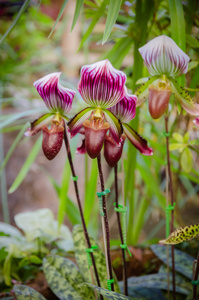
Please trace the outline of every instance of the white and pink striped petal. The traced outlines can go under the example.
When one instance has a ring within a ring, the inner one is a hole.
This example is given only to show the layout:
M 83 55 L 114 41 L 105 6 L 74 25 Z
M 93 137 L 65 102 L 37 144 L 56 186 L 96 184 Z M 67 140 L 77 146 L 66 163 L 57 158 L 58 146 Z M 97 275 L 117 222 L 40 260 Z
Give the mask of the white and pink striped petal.
M 109 108 L 109 107 L 113 106 L 122 99 L 125 93 L 125 89 L 126 75 L 121 71 L 115 69 L 108 60 L 104 60 L 90 65 L 86 65 L 82 67 L 81 72 L 81 76 L 79 84 L 78 89 L 84 101 L 89 105 L 93 107 Z
M 114 106 L 108 109 L 118 118 L 119 118 L 121 122 L 128 122 L 134 118 L 136 113 L 136 108 L 137 96 L 135 95 L 125 94 L 124 98 L 123 98 Z
M 52 111 L 53 112 L 58 112 L 62 114 L 64 114 L 70 111 L 75 93 L 73 90 L 64 87 L 59 83 L 59 79 L 61 74 L 60 72 L 56 72 L 45 76 L 42 78 L 38 80 L 33 84 L 36 88 L 39 94 L 44 101 L 48 109 Z
M 141 55 L 144 60 L 149 72 L 152 76 L 159 75 L 166 75 L 172 77 L 177 77 L 187 72 L 189 60 L 190 60 L 189 56 L 180 49 L 177 45 L 170 37 L 163 35 L 155 38 L 139 49 Z

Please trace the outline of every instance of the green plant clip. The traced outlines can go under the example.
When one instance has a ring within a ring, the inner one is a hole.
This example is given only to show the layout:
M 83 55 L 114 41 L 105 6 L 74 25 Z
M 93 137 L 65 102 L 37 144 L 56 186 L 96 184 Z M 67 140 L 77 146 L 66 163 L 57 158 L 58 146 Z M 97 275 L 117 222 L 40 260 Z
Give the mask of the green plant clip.
M 173 206 L 169 204 L 166 208 L 165 212 L 166 214 L 166 238 L 169 236 L 170 232 L 170 213 L 173 209 L 174 210 L 176 204 L 174 201 Z
M 100 216 L 104 216 L 103 207 L 103 199 L 100 197 L 98 198 L 99 204 Z
M 93 250 L 98 248 L 98 246 L 97 245 L 93 245 L 93 246 L 90 247 L 92 248 L 86 248 L 85 251 L 86 251 L 88 264 L 88 268 L 92 265 L 91 254 L 93 251 Z
M 111 284 L 114 283 L 114 279 L 109 279 L 107 280 L 107 284 L 108 290 L 112 291 L 110 290 L 113 290 L 111 288 Z
M 194 281 L 193 279 L 192 282 L 191 280 L 192 285 L 199 285 L 199 280 Z
M 129 249 L 127 245 L 128 244 L 120 244 L 121 249 L 123 249 L 127 251 L 130 257 L 132 257 L 132 254 Z
M 163 131 L 162 135 L 166 137 L 170 137 L 171 133 L 169 132 L 167 132 Z
M 77 181 L 78 180 L 78 176 L 71 176 L 71 178 L 73 181 Z
M 97 192 L 97 194 L 98 198 L 102 198 L 101 197 L 106 195 L 107 194 L 111 192 L 110 189 L 107 189 L 101 192 Z

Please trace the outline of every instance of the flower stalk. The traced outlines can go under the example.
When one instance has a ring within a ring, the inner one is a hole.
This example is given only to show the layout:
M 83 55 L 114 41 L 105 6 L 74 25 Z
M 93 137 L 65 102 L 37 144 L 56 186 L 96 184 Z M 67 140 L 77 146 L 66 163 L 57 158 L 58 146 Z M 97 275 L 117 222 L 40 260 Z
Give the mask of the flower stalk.
M 125 249 L 121 248 L 122 255 L 123 269 L 123 277 L 124 291 L 124 295 L 128 296 L 128 292 L 127 275 L 127 270 L 125 254 Z M 118 196 L 118 165 L 116 164 L 114 168 L 115 180 L 115 206 L 118 210 L 119 207 Z M 123 246 L 124 244 L 124 238 L 123 238 L 121 222 L 120 217 L 120 212 L 118 211 L 116 211 L 117 219 L 118 226 L 121 243 Z
M 72 181 L 74 182 L 75 192 L 79 209 L 81 219 L 84 233 L 87 246 L 87 248 L 91 248 L 91 244 L 87 229 L 84 217 L 81 203 L 79 195 L 79 191 L 77 182 L 76 180 Z M 68 158 L 71 170 L 72 175 L 75 179 L 76 175 L 72 159 L 72 157 L 69 143 L 66 130 L 66 126 L 64 126 L 64 140 Z M 95 261 L 93 253 L 92 252 L 90 253 L 93 267 L 96 279 L 96 281 L 99 287 L 101 286 Z M 100 294 L 100 299 L 103 300 L 103 296 L 101 295 Z
M 172 181 L 171 164 L 170 160 L 169 143 L 169 139 L 168 120 L 168 116 L 166 113 L 165 118 L 165 130 L 166 144 L 167 162 L 167 167 L 169 180 L 170 194 L 170 198 L 171 206 L 175 205 L 174 204 L 174 194 Z M 171 245 L 171 252 L 172 258 L 171 256 L 172 262 L 172 276 L 173 294 L 173 300 L 177 299 L 176 298 L 176 293 L 175 274 L 175 262 L 174 249 L 174 245 Z M 171 210 L 171 214 L 170 231 L 173 232 L 174 230 L 174 210 Z
M 102 209 L 103 209 L 102 224 L 103 233 L 105 240 L 104 238 L 104 243 L 105 253 L 107 265 L 107 273 L 108 281 L 112 280 L 113 278 L 112 266 L 111 262 L 110 249 L 110 237 L 108 219 L 106 205 L 106 201 L 105 196 L 106 195 L 102 194 Z M 99 176 L 100 180 L 101 192 L 104 192 L 105 190 L 104 179 L 102 169 L 101 161 L 101 157 L 100 153 L 97 157 L 98 168 Z M 114 291 L 114 286 L 112 282 L 110 285 L 112 291 Z

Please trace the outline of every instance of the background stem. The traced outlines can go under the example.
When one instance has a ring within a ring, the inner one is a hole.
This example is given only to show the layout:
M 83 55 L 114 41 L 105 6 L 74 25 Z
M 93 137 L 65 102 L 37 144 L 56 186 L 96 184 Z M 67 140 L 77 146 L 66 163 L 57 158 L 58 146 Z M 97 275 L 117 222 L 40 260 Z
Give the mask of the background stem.
M 105 249 L 107 261 L 108 273 L 108 279 L 113 279 L 112 267 L 111 263 L 110 248 L 110 237 L 108 219 L 106 206 L 105 195 L 102 195 L 102 199 L 103 211 L 104 215 L 102 219 L 103 225 L 105 228 L 105 234 L 106 234 L 105 238 L 106 240 Z M 101 157 L 100 153 L 97 157 L 98 168 L 100 181 L 101 188 L 101 192 L 103 192 L 105 189 L 103 174 L 102 170 L 101 161 Z M 111 286 L 111 290 L 114 291 L 114 286 L 112 282 Z
M 82 224 L 86 242 L 88 248 L 91 248 L 91 244 L 84 218 L 83 212 L 79 195 L 78 184 L 77 186 L 77 181 L 73 181 L 74 183 L 75 191 L 78 205 L 80 213 Z M 71 152 L 66 130 L 66 126 L 64 129 L 64 140 L 68 157 L 69 162 L 71 170 L 72 176 L 75 177 L 76 175 L 73 163 L 72 158 Z M 98 286 L 100 287 L 100 282 L 97 270 L 93 253 L 91 251 L 91 257 L 95 275 Z M 104 296 L 100 295 L 100 298 L 103 299 L 103 297 Z
M 171 165 L 170 161 L 169 142 L 169 138 L 168 133 L 169 135 L 168 124 L 168 115 L 165 115 L 165 123 L 166 141 L 166 145 L 167 161 L 167 165 L 169 181 L 170 193 L 170 198 L 171 204 L 173 207 L 174 203 L 174 195 L 172 181 Z M 173 293 L 173 299 L 175 300 L 176 296 L 176 294 L 175 289 L 176 291 L 175 284 L 175 264 L 174 249 L 174 245 L 171 245 L 172 266 L 172 275 Z M 170 231 L 173 232 L 174 230 L 174 210 L 171 210 L 171 216 Z
M 121 249 L 122 253 L 123 269 L 123 275 L 124 291 L 124 295 L 128 296 L 128 292 L 127 277 L 126 259 L 125 258 L 125 249 Z M 119 208 L 118 204 L 118 165 L 116 164 L 115 168 L 114 166 L 115 180 L 115 198 L 116 208 Z M 117 217 L 117 220 L 119 232 L 121 243 L 122 244 L 124 244 L 124 240 L 123 237 L 121 224 L 120 217 L 120 212 L 117 211 L 116 213 Z
M 193 280 L 196 281 L 198 280 L 199 268 L 199 251 L 198 251 L 196 264 L 196 268 L 194 272 Z M 193 285 L 193 300 L 197 300 L 197 285 Z

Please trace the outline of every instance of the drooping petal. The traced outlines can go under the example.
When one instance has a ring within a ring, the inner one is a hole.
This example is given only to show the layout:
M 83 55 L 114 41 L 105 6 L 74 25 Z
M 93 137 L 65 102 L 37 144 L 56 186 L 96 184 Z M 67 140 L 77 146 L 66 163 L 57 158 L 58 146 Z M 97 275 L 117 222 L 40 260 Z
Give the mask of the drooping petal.
M 120 159 L 122 155 L 122 152 L 125 139 L 125 136 L 126 135 L 122 134 L 119 145 L 115 142 L 111 136 L 106 136 L 104 143 L 104 156 L 106 160 L 106 161 L 110 167 L 114 167 L 118 162 Z
M 120 119 L 121 122 L 128 122 L 134 118 L 136 113 L 136 108 L 137 96 L 135 95 L 126 94 L 116 105 L 108 109 L 116 116 L 116 117 Z
M 116 118 L 114 114 L 113 113 L 109 111 L 104 109 L 103 111 L 106 119 L 110 126 L 109 130 L 110 130 L 112 136 L 116 143 L 119 144 L 120 142 L 120 138 L 123 132 L 123 128 L 120 120 Z
M 49 114 L 51 113 L 47 114 L 46 114 L 42 116 L 33 122 L 31 123 L 31 127 L 29 128 L 28 129 L 24 134 L 25 136 L 29 137 L 34 135 L 39 132 L 42 128 L 44 126 L 51 122 L 54 117 L 54 114 Z
M 90 120 L 85 120 L 83 124 L 85 131 L 85 144 L 86 150 L 88 154 L 92 159 L 96 158 L 99 154 L 103 146 L 104 140 L 107 132 L 110 126 L 109 125 L 107 122 L 104 122 L 99 128 L 95 128 Z
M 86 65 L 82 67 L 81 72 L 81 78 L 79 84 L 78 89 L 84 101 L 91 106 L 95 107 L 99 107 L 108 108 L 114 105 L 121 99 L 122 99 L 125 93 L 125 89 L 124 85 L 126 80 L 126 75 L 121 71 L 115 69 L 108 60 L 104 60 L 90 65 Z
M 89 107 L 84 109 L 77 114 L 69 121 L 67 125 L 68 125 L 71 136 L 72 137 L 76 135 L 79 132 L 83 125 L 83 122 L 90 117 L 91 113 L 93 110 L 94 109 Z
M 195 118 L 197 119 L 194 119 L 193 123 L 198 127 L 199 127 L 199 117 Z
M 194 116 L 198 116 L 199 114 L 199 105 L 198 103 L 194 103 L 193 99 L 189 94 L 184 88 L 180 87 L 176 81 L 170 78 L 170 81 L 172 88 L 173 93 L 182 107 L 190 114 Z
M 140 86 L 136 89 L 135 94 L 136 95 L 138 99 L 136 105 L 137 106 L 139 106 L 148 98 L 149 94 L 149 87 L 153 82 L 155 86 L 155 84 L 159 81 L 159 76 L 155 76 L 151 78 L 146 82 Z
M 153 155 L 153 149 L 149 147 L 148 148 L 147 141 L 143 138 L 127 124 L 125 123 L 123 123 L 124 133 L 131 142 L 143 155 L 148 155 L 146 156 Z
M 79 154 L 85 154 L 86 152 L 85 139 L 84 140 L 83 138 L 82 143 L 79 147 L 77 147 L 76 153 Z
M 139 49 L 141 55 L 144 60 L 149 72 L 152 76 L 156 75 L 160 75 L 164 74 L 172 77 L 176 77 L 187 72 L 189 60 L 190 60 L 189 56 L 181 50 L 173 40 L 169 37 L 163 35 L 155 38 Z
M 47 159 L 52 160 L 58 154 L 61 149 L 63 141 L 64 133 L 64 123 L 63 119 L 60 123 L 56 124 L 54 123 L 52 124 L 50 129 L 49 129 L 45 126 L 42 127 L 43 134 L 42 147 L 44 154 L 45 155 Z
M 61 74 L 60 72 L 55 72 L 57 73 L 52 73 L 43 77 L 32 84 L 36 87 L 36 88 L 39 94 L 44 101 L 48 109 L 54 112 L 59 112 L 63 114 L 64 114 L 70 111 L 75 93 L 73 90 L 64 87 L 59 83 L 59 79 Z

